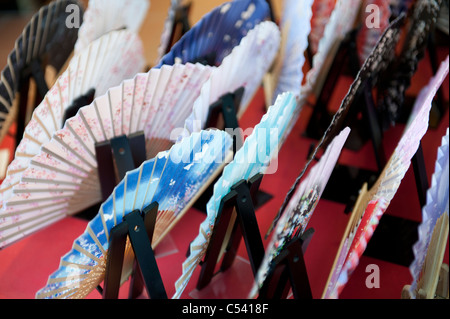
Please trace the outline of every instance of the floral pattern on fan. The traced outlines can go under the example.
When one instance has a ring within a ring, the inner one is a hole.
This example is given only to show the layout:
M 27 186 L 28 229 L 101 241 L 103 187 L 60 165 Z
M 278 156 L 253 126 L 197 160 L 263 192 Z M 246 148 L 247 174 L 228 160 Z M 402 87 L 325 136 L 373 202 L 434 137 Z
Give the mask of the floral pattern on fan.
M 113 227 L 122 222 L 123 217 L 135 210 L 142 210 L 149 205 L 155 202 L 159 205 L 152 245 L 155 248 L 173 226 L 186 211 L 201 188 L 210 181 L 216 171 L 223 165 L 228 154 L 231 150 L 232 138 L 224 131 L 212 130 L 195 133 L 176 144 L 169 150 L 158 154 L 155 158 L 146 161 L 137 169 L 127 172 L 126 176 L 116 187 L 111 195 L 101 206 L 99 212 L 93 220 L 89 222 L 85 232 L 78 238 L 74 242 L 73 248 L 69 253 L 62 257 L 59 269 L 50 276 L 47 285 L 36 294 L 36 298 L 82 298 L 88 295 L 103 279 L 109 242 L 109 235 Z
M 166 65 L 159 69 L 153 69 L 146 73 L 139 73 L 132 79 L 123 81 L 121 85 L 109 89 L 106 94 L 96 98 L 90 105 L 81 108 L 75 116 L 67 120 L 63 128 L 55 132 L 50 139 L 31 160 L 27 169 L 22 173 L 21 182 L 12 188 L 13 195 L 5 201 L 0 213 L 0 247 L 11 243 L 41 228 L 45 223 L 54 221 L 79 212 L 101 201 L 101 189 L 97 173 L 96 144 L 119 136 L 143 132 L 145 137 L 147 158 L 153 158 L 158 152 L 169 149 L 173 144 L 171 138 L 172 128 L 182 128 L 186 119 L 192 111 L 192 103 L 200 93 L 201 87 L 209 78 L 212 67 L 196 64 L 179 64 L 172 66 Z
M 237 116 L 239 119 L 244 113 L 261 84 L 262 79 L 269 68 L 278 50 L 280 41 L 280 32 L 277 26 L 271 21 L 266 21 L 259 24 L 246 35 L 242 40 L 240 44 L 235 47 L 229 55 L 225 57 L 221 65 L 213 70 L 209 79 L 203 87 L 200 95 L 194 103 L 192 115 L 186 120 L 185 127 L 188 134 L 205 128 L 210 105 L 217 101 L 220 97 L 241 87 L 243 87 L 244 91 L 238 111 Z
M 19 183 L 24 170 L 28 168 L 30 161 L 51 138 L 53 133 L 63 127 L 66 112 L 77 99 L 88 93 L 91 88 L 95 90 L 94 97 L 103 96 L 110 87 L 118 85 L 124 80 L 132 77 L 142 70 L 144 63 L 143 49 L 142 44 L 138 36 L 128 30 L 122 30 L 108 33 L 92 43 L 82 51 L 71 59 L 68 67 L 51 88 L 42 101 L 34 110 L 31 120 L 25 128 L 23 137 L 16 150 L 14 159 L 7 169 L 7 175 L 0 187 L 0 209 L 4 202 L 11 197 L 13 187 Z
M 437 152 L 437 158 L 435 164 L 435 170 L 432 177 L 432 184 L 427 193 L 427 202 L 422 211 L 422 221 L 418 228 L 419 237 L 413 248 L 415 258 L 409 268 L 412 276 L 412 281 L 410 289 L 409 289 L 411 296 L 415 297 L 418 284 L 423 267 L 432 238 L 432 235 L 438 220 L 444 214 L 449 214 L 449 130 L 447 127 L 446 135 L 442 137 L 442 142 Z
M 216 66 L 220 65 L 223 60 L 250 30 L 270 16 L 268 4 L 263 0 L 235 0 L 226 2 L 209 12 L 176 42 L 168 53 L 162 57 L 157 67 L 167 64 L 170 65 L 177 63 L 197 62 L 205 60 L 211 65 Z
M 357 95 L 361 93 L 368 80 L 376 80 L 380 71 L 385 69 L 393 58 L 396 45 L 400 35 L 401 27 L 403 23 L 404 16 L 400 16 L 392 22 L 385 31 L 375 47 L 359 71 L 348 92 L 342 101 L 339 108 L 333 117 L 328 127 L 310 157 L 304 168 L 289 191 L 271 225 L 268 230 L 267 234 L 271 233 L 288 203 L 301 179 L 321 148 L 326 148 L 333 138 L 342 130 L 346 116 L 353 104 Z
M 75 53 L 79 53 L 92 42 L 104 35 L 110 32 L 124 28 L 134 33 L 138 33 L 150 6 L 150 0 L 89 0 L 87 9 L 85 13 L 83 22 L 78 30 L 78 39 L 75 45 Z
M 355 223 L 360 220 L 366 220 L 371 219 L 365 215 L 372 215 L 379 219 L 386 209 L 395 195 L 411 163 L 411 159 L 418 150 L 420 141 L 427 131 L 432 101 L 438 89 L 447 75 L 449 70 L 449 56 L 442 62 L 438 71 L 425 88 L 423 88 L 415 103 L 414 109 L 415 109 L 397 146 L 390 158 L 385 168 L 376 182 L 369 191 L 362 191 L 358 199 L 353 212 L 351 220 Z M 351 227 L 346 232 L 344 239 L 345 245 L 349 248 L 348 252 L 344 249 L 340 248 L 337 255 L 336 260 L 339 261 L 333 268 L 329 278 L 337 278 L 335 283 L 328 283 L 324 295 L 325 298 L 337 298 L 347 282 L 349 277 L 357 266 L 364 249 L 354 250 L 350 249 L 360 242 L 363 243 L 361 247 L 365 248 L 365 243 L 369 241 L 377 223 L 372 223 L 371 229 L 367 228 L 361 232 L 359 238 L 352 238 L 352 233 L 357 232 L 356 227 Z M 380 214 L 370 205 L 370 203 L 378 205 Z
M 255 126 L 251 135 L 247 137 L 242 147 L 237 151 L 233 161 L 224 168 L 221 178 L 215 183 L 213 195 L 207 204 L 207 217 L 200 226 L 199 233 L 197 237 L 191 242 L 190 249 L 190 255 L 183 264 L 183 272 L 180 278 L 175 282 L 176 291 L 173 297 L 178 299 L 184 290 L 194 270 L 204 256 L 210 240 L 220 204 L 223 197 L 227 195 L 234 184 L 242 180 L 246 180 L 254 176 L 258 173 L 264 173 L 276 153 L 281 146 L 281 143 L 291 116 L 296 104 L 295 98 L 292 93 L 285 93 L 280 95 L 275 104 L 270 107 L 259 123 Z
M 318 202 L 323 192 L 340 155 L 342 149 L 347 139 L 350 132 L 350 128 L 345 128 L 333 141 L 329 146 L 317 164 L 313 167 L 309 173 L 298 187 L 294 195 L 290 200 L 289 203 L 277 224 L 276 229 L 266 249 L 266 252 L 255 278 L 255 282 L 250 293 L 249 298 L 255 298 L 263 285 L 269 273 L 273 267 L 273 261 L 278 256 L 287 242 L 295 236 L 300 236 L 305 230 Z

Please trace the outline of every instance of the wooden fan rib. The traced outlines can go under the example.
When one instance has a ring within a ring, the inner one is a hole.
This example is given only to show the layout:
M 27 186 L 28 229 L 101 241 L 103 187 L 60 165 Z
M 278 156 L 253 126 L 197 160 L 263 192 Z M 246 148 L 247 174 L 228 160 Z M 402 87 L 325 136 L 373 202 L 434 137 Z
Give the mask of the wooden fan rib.
M 93 254 L 85 249 L 79 245 L 75 243 L 74 242 L 73 249 L 86 256 L 90 258 L 96 262 L 98 264 L 102 263 L 101 262 L 101 259 L 97 257 Z
M 75 168 L 88 174 L 94 169 L 97 168 L 92 166 L 92 164 L 87 161 L 84 157 L 75 152 L 71 146 L 65 143 L 62 139 L 55 135 L 53 139 L 54 142 L 52 144 L 58 149 L 62 147 L 68 151 L 74 157 L 89 168 L 91 169 L 88 171 L 79 165 L 76 164 L 67 159 L 51 149 L 49 144 L 43 146 L 42 151 L 53 157 L 59 161 Z

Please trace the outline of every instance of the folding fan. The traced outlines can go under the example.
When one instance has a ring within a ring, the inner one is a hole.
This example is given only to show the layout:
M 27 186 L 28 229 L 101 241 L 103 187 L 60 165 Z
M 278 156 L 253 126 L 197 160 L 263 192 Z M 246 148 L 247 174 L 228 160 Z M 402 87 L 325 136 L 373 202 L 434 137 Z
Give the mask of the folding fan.
M 78 54 L 72 58 L 68 67 L 49 91 L 33 113 L 31 121 L 25 128 L 24 136 L 16 149 L 15 158 L 8 168 L 7 175 L 0 188 L 0 205 L 12 195 L 12 187 L 19 182 L 23 171 L 28 167 L 30 161 L 40 150 L 41 146 L 48 142 L 54 132 L 62 128 L 65 118 L 65 114 L 76 100 L 88 94 L 91 89 L 95 90 L 94 97 L 103 96 L 110 87 L 118 85 L 125 79 L 131 78 L 141 71 L 144 65 L 144 61 L 142 44 L 138 36 L 128 30 L 121 30 L 108 33 L 92 43 Z
M 275 63 L 271 81 L 273 81 L 271 87 L 274 87 L 273 96 L 270 100 L 269 105 L 273 104 L 277 96 L 284 92 L 292 92 L 298 97 L 300 94 L 300 88 L 302 84 L 303 77 L 303 73 L 302 69 L 305 61 L 305 52 L 308 46 L 308 35 L 311 29 L 310 21 L 312 14 L 311 8 L 313 0 L 304 1 L 288 0 L 284 2 L 284 6 L 281 26 L 282 32 L 286 34 L 282 49 L 280 51 L 277 62 Z M 265 85 L 269 83 L 264 82 Z
M 391 14 L 390 6 L 387 0 L 364 0 L 363 6 L 370 9 L 370 6 L 374 6 L 378 9 L 374 11 L 366 9 L 362 15 L 362 24 L 357 36 L 356 43 L 359 58 L 361 65 L 369 55 L 386 28 L 388 27 Z M 372 24 L 374 25 L 369 25 L 368 23 Z
M 199 235 L 191 242 L 190 249 L 190 255 L 183 264 L 183 273 L 176 283 L 176 291 L 173 298 L 179 298 L 186 286 L 196 267 L 204 256 L 210 240 L 220 204 L 222 198 L 228 194 L 232 186 L 241 180 L 246 180 L 254 176 L 258 173 L 264 173 L 274 155 L 281 146 L 282 138 L 286 131 L 286 128 L 296 104 L 295 98 L 292 93 L 284 93 L 277 99 L 275 104 L 269 108 L 267 113 L 263 117 L 260 123 L 255 126 L 251 135 L 247 137 L 243 145 L 236 153 L 233 161 L 224 168 L 222 175 L 219 180 L 215 183 L 214 188 L 213 195 L 207 204 L 207 217 L 200 226 Z
M 396 193 L 399 186 L 410 165 L 412 158 L 417 151 L 421 139 L 428 129 L 429 115 L 433 98 L 448 73 L 449 67 L 449 59 L 447 55 L 446 60 L 442 63 L 437 74 L 423 90 L 416 101 L 415 107 L 416 111 L 412 113 L 412 117 L 407 126 L 395 150 L 377 181 L 371 189 L 367 190 L 366 184 L 361 191 L 343 238 L 324 293 L 324 298 L 337 298 L 347 282 L 350 276 L 358 264 L 359 260 L 381 217 Z
M 432 238 L 439 220 L 446 214 L 448 219 L 449 209 L 449 130 L 447 127 L 446 135 L 442 138 L 442 142 L 437 153 L 437 159 L 435 165 L 435 170 L 432 177 L 432 184 L 427 193 L 427 202 L 422 211 L 422 221 L 418 228 L 418 233 L 419 237 L 417 242 L 413 245 L 413 250 L 415 258 L 409 268 L 412 276 L 412 282 L 409 289 L 410 295 L 415 299 L 418 286 L 423 277 L 422 273 L 422 269 L 426 269 L 431 266 L 425 262 L 431 257 L 427 256 L 432 244 Z M 434 262 L 440 262 L 443 260 L 437 260 Z
M 53 133 L 51 140 L 41 147 L 40 151 L 32 158 L 28 167 L 22 174 L 21 182 L 12 189 L 13 195 L 3 203 L 3 207 L 0 211 L 0 247 L 19 239 L 33 231 L 68 215 L 77 213 L 101 201 L 101 188 L 98 178 L 95 144 L 120 136 L 140 132 L 145 133 L 147 158 L 151 158 L 160 151 L 166 150 L 172 145 L 171 134 L 175 128 L 182 128 L 187 117 L 191 113 L 194 99 L 199 95 L 201 86 L 208 79 L 211 67 L 198 64 L 177 65 L 171 66 L 164 66 L 160 69 L 153 69 L 146 73 L 137 74 L 133 79 L 123 81 L 121 85 L 109 89 L 106 94 L 95 99 L 91 104 L 80 109 L 76 115 L 66 121 L 63 128 Z
M 311 30 L 309 38 L 310 51 L 311 55 L 316 55 L 318 48 L 318 44 L 324 33 L 324 30 L 329 20 L 335 6 L 337 0 L 314 0 L 312 7 Z
M 313 57 L 312 67 L 308 72 L 306 76 L 306 82 L 302 87 L 302 95 L 307 96 L 313 92 L 316 96 L 321 91 L 324 81 L 340 43 L 352 28 L 357 17 L 361 4 L 361 0 L 337 0 L 335 6 L 328 22 L 326 25 L 323 36 L 319 42 L 317 52 Z
M 101 206 L 99 212 L 94 219 L 90 221 L 84 233 L 74 241 L 73 248 L 69 253 L 62 257 L 59 269 L 49 277 L 47 285 L 36 294 L 36 298 L 83 298 L 98 286 L 103 279 L 109 242 L 109 235 L 114 226 L 122 222 L 124 216 L 137 209 L 142 211 L 145 207 L 156 201 L 159 206 L 152 243 L 154 248 L 191 206 L 200 190 L 210 183 L 219 167 L 225 165 L 225 160 L 231 152 L 232 138 L 224 131 L 212 130 L 195 133 L 176 144 L 169 150 L 158 154 L 155 158 L 146 161 L 137 169 L 127 172 L 126 176 L 116 187 L 111 195 Z
M 224 58 L 222 64 L 213 70 L 210 78 L 203 87 L 200 95 L 194 103 L 193 112 L 186 122 L 186 128 L 188 132 L 194 132 L 203 129 L 206 123 L 210 105 L 217 101 L 220 97 L 227 93 L 232 92 L 241 87 L 245 89 L 241 101 L 237 115 L 240 118 L 251 101 L 255 93 L 260 86 L 265 73 L 267 72 L 278 50 L 280 41 L 280 32 L 276 24 L 270 21 L 266 21 L 260 23 L 246 35 L 238 46 L 236 46 L 228 56 Z
M 317 164 L 311 170 L 308 175 L 302 182 L 297 189 L 294 195 L 290 200 L 278 223 L 275 231 L 270 242 L 267 247 L 262 263 L 255 278 L 255 282 L 249 296 L 251 298 L 257 297 L 259 290 L 262 286 L 269 272 L 272 267 L 273 261 L 280 253 L 288 241 L 295 236 L 300 235 L 304 232 L 319 200 L 323 192 L 339 157 L 342 149 L 350 132 L 350 128 L 346 128 L 336 137 L 335 137 Z
M 270 16 L 269 8 L 265 0 L 234 0 L 221 5 L 209 12 L 175 43 L 169 52 L 163 56 L 157 67 L 167 64 L 171 65 L 175 63 L 197 62 L 207 60 L 209 65 L 220 65 L 222 61 L 240 41 L 254 26 L 263 21 Z
M 70 5 L 76 5 L 79 9 L 80 15 L 84 14 L 80 1 L 74 0 L 55 0 L 48 5 L 43 7 L 36 13 L 25 27 L 22 33 L 16 41 L 14 48 L 8 57 L 6 66 L 1 74 L 0 83 L 0 143 L 11 125 L 15 119 L 17 106 L 13 105 L 21 80 L 21 74 L 29 65 L 32 61 L 38 61 L 41 66 L 44 62 L 48 65 L 50 65 L 58 72 L 71 54 L 77 37 L 77 29 L 73 28 L 67 28 L 65 24 L 69 14 L 65 9 Z
M 394 65 L 387 71 L 383 81 L 380 81 L 378 97 L 378 107 L 383 126 L 387 128 L 395 124 L 402 112 L 406 91 L 411 84 L 411 80 L 417 69 L 419 61 L 425 56 L 425 51 L 427 47 L 430 32 L 432 31 L 437 19 L 441 5 L 442 0 L 435 0 L 431 1 L 425 0 L 417 0 L 414 4 L 410 19 L 410 24 L 407 30 L 406 38 L 403 45 L 399 56 L 396 60 Z
M 342 129 L 346 119 L 346 115 L 353 104 L 357 95 L 361 93 L 364 85 L 368 79 L 377 80 L 378 73 L 385 69 L 393 59 L 396 45 L 399 38 L 404 16 L 400 16 L 393 21 L 385 31 L 359 71 L 348 92 L 342 101 L 340 106 L 322 137 L 310 157 L 303 170 L 297 178 L 294 184 L 289 191 L 281 207 L 268 230 L 267 234 L 271 233 L 288 203 L 303 175 L 321 148 L 326 148 L 330 142 Z
M 84 16 L 84 20 L 79 29 L 78 34 L 78 39 L 75 45 L 75 53 L 78 53 L 86 47 L 92 42 L 108 32 L 125 28 L 137 34 L 146 16 L 150 4 L 150 0 L 89 0 L 87 9 Z
M 165 21 L 163 30 L 161 34 L 161 38 L 159 47 L 158 48 L 158 55 L 156 63 L 158 63 L 161 59 L 166 53 L 166 49 L 167 49 L 169 45 L 171 34 L 172 29 L 174 24 L 176 13 L 177 8 L 179 7 L 182 1 L 183 0 L 171 0 L 170 5 L 168 10 L 168 14 Z

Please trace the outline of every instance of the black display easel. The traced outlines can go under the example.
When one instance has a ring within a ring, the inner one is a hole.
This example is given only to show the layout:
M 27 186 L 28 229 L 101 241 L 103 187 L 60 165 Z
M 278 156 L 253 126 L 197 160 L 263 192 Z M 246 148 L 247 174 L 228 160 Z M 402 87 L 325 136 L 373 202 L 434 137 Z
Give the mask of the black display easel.
M 201 264 L 201 271 L 197 285 L 197 289 L 202 289 L 211 281 L 221 252 L 221 248 L 231 221 L 233 212 L 235 209 L 237 218 L 234 224 L 232 233 L 225 252 L 220 270 L 224 271 L 231 266 L 236 256 L 242 236 L 245 242 L 252 270 L 254 275 L 256 274 L 264 256 L 264 248 L 257 222 L 253 203 L 261 182 L 263 175 L 258 174 L 247 181 L 243 180 L 232 186 L 230 191 L 221 201 L 209 245 L 205 254 L 204 260 Z
M 191 7 L 191 2 L 180 6 L 176 9 L 175 14 L 174 21 L 172 25 L 172 28 L 170 36 L 169 41 L 165 50 L 165 55 L 169 52 L 171 48 L 184 34 L 190 30 L 189 15 Z M 176 33 L 179 31 L 179 34 Z
M 123 221 L 111 229 L 109 241 L 109 246 L 107 254 L 107 262 L 103 288 L 99 287 L 97 288 L 104 299 L 117 299 L 119 294 L 124 256 L 124 252 L 128 236 L 129 238 L 136 258 L 134 264 L 129 293 L 129 298 L 136 298 L 142 293 L 144 286 L 151 299 L 168 299 L 151 244 L 158 210 L 158 203 L 154 202 L 148 206 L 142 211 L 136 210 L 124 216 Z
M 239 87 L 239 88 L 222 96 L 214 103 L 210 105 L 206 122 L 205 123 L 204 129 L 212 127 L 223 129 L 227 129 L 231 131 L 233 140 L 233 157 L 243 144 L 243 137 L 239 129 L 239 125 L 237 115 L 245 89 L 244 87 Z M 213 194 L 213 187 L 215 183 L 220 177 L 219 175 L 204 192 L 196 202 L 193 207 L 205 213 L 206 213 L 206 205 Z M 257 209 L 271 199 L 273 196 L 262 191 L 259 191 L 255 202 L 254 203 Z
M 122 135 L 106 141 L 95 144 L 96 155 L 98 166 L 98 171 L 102 192 L 103 201 L 107 199 L 114 189 L 118 181 L 122 180 L 125 176 L 126 172 L 140 166 L 146 159 L 145 136 L 143 132 L 139 132 L 128 135 L 130 136 Z
M 334 58 L 330 69 L 327 75 L 323 86 L 318 96 L 315 104 L 304 135 L 317 140 L 320 139 L 327 128 L 333 117 L 328 112 L 328 101 L 330 101 L 335 88 L 341 75 L 346 74 L 350 74 L 355 77 L 358 72 L 359 68 L 358 56 L 355 60 L 356 44 L 356 37 L 358 30 L 356 29 L 349 32 L 342 41 Z
M 292 289 L 294 299 L 313 299 L 309 280 L 304 258 L 304 254 L 314 233 L 314 229 L 307 229 L 301 236 L 294 236 L 286 245 L 278 256 L 274 259 L 272 268 L 269 272 L 260 290 L 258 299 L 286 299 L 288 295 L 289 289 L 288 280 Z
M 201 290 L 209 284 L 213 278 L 227 231 L 232 226 L 232 231 L 223 256 L 219 271 L 223 272 L 231 267 L 235 259 L 242 237 L 244 240 L 253 274 L 255 277 L 264 257 L 264 248 L 255 213 L 253 203 L 264 175 L 258 174 L 248 180 L 242 180 L 231 187 L 230 191 L 221 201 L 216 220 L 204 259 L 201 263 L 201 270 L 197 284 L 197 289 Z M 285 288 L 289 279 L 294 293 L 294 298 L 312 299 L 310 287 L 303 256 L 310 241 L 314 230 L 310 229 L 301 237 L 297 237 L 286 245 L 274 262 L 277 280 L 272 280 L 274 274 L 270 274 L 263 287 L 260 297 L 265 299 L 274 298 L 286 298 Z M 230 225 L 234 210 L 236 214 L 236 220 Z
M 151 243 L 159 204 L 155 202 L 143 209 L 143 211 L 136 210 L 124 216 L 124 220 L 113 228 L 110 233 L 107 263 L 104 284 L 104 288 L 96 287 L 105 299 L 118 299 L 126 239 L 129 237 L 136 258 L 134 264 L 129 293 L 129 298 L 135 298 L 140 295 L 145 287 L 150 298 L 155 299 L 168 299 L 157 265 Z M 95 145 L 99 178 L 102 191 L 103 201 L 107 199 L 112 192 L 118 181 L 125 177 L 126 172 L 137 167 L 146 160 L 145 137 L 143 131 L 128 135 L 122 135 Z
M 244 87 L 241 87 L 234 91 L 235 92 L 230 92 L 222 96 L 214 103 L 210 105 L 206 123 L 204 128 L 212 127 L 221 128 L 220 117 L 221 114 L 223 121 L 223 129 L 227 130 L 232 130 L 233 134 L 233 157 L 241 147 L 243 143 L 243 138 L 240 134 L 239 125 L 237 115 L 240 105 L 245 89 Z M 236 136 L 237 133 L 240 136 Z
M 19 93 L 18 110 L 16 124 L 17 122 L 16 135 L 16 147 L 18 146 L 23 136 L 27 120 L 27 113 L 29 98 L 30 81 L 32 77 L 36 84 L 36 94 L 34 102 L 34 107 L 37 106 L 47 93 L 49 89 L 45 79 L 45 72 L 43 68 L 41 60 L 39 58 L 35 58 L 28 65 L 24 66 L 20 72 L 16 75 L 19 79 L 18 91 Z
M 84 94 L 75 99 L 71 104 L 64 112 L 62 123 L 64 125 L 65 121 L 70 118 L 76 115 L 79 109 L 92 103 L 94 99 L 95 95 L 95 89 L 91 88 Z

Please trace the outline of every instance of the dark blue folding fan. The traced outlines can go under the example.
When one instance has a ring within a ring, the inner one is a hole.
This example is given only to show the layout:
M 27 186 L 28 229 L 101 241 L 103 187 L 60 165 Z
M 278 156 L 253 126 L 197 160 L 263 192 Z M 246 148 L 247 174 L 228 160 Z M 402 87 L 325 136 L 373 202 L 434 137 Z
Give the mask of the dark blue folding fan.
M 167 64 L 194 62 L 205 62 L 210 65 L 220 65 L 222 61 L 250 30 L 259 23 L 270 17 L 270 10 L 268 4 L 263 0 L 235 0 L 223 4 L 217 7 L 207 14 L 186 33 L 183 36 L 160 61 L 157 67 Z

